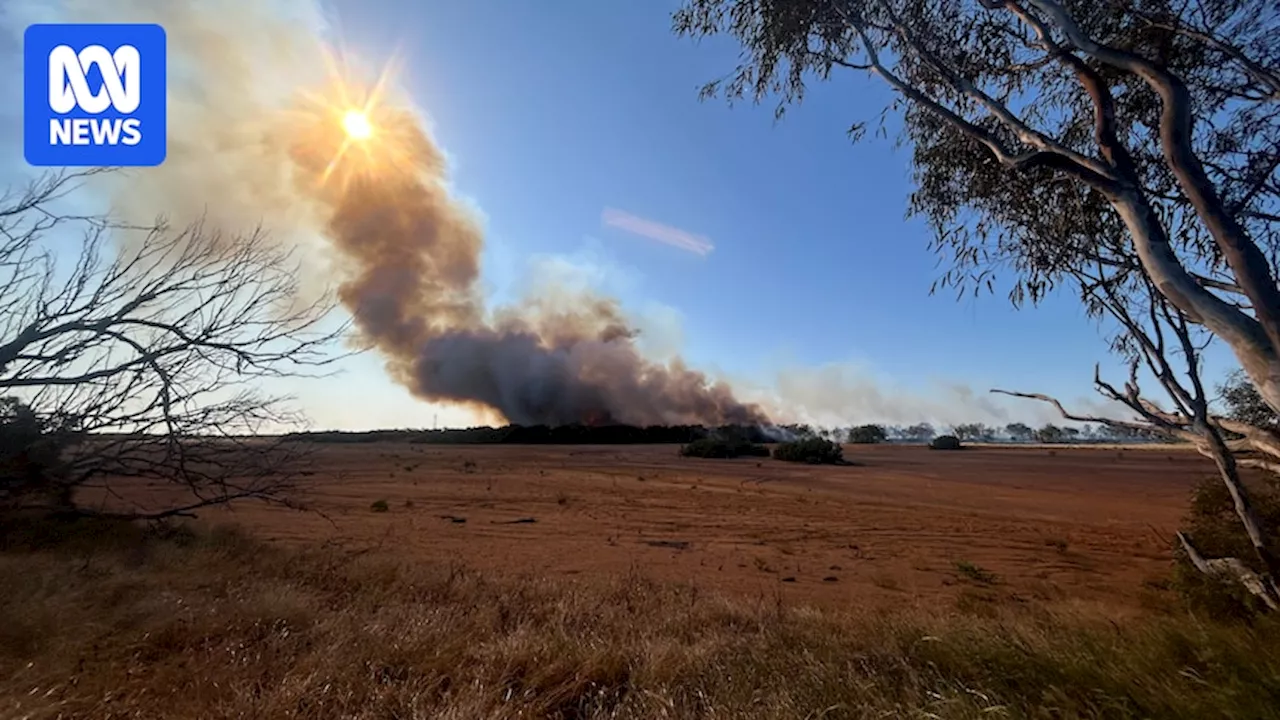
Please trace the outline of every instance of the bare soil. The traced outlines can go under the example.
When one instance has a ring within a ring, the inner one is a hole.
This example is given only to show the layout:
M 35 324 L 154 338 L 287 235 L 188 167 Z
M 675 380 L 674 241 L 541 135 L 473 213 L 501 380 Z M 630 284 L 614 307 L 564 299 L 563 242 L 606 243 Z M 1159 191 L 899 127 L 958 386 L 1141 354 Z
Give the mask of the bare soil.
M 450 446 L 377 443 L 318 446 L 317 469 L 305 499 L 317 512 L 308 514 L 249 502 L 201 516 L 206 520 L 237 523 L 273 543 L 311 546 L 328 543 L 406 561 L 457 562 L 489 573 L 605 579 L 630 574 L 722 592 L 837 608 L 943 604 L 963 600 L 1089 605 L 1121 612 L 1141 608 L 1149 582 L 1168 575 L 1172 533 L 1185 510 L 1191 485 L 1213 472 L 1208 462 L 1185 450 L 970 448 L 956 453 L 903 446 L 847 446 L 846 457 L 857 465 L 839 467 L 798 465 L 767 459 L 710 460 L 678 457 L 676 446 Z M 370 508 L 385 499 L 387 512 Z

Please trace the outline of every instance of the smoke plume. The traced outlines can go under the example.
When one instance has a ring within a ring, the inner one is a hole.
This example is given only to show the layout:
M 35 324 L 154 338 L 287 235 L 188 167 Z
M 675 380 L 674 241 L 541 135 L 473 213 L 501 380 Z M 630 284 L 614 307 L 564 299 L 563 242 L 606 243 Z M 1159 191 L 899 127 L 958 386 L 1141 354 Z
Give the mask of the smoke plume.
M 737 402 L 729 388 L 677 363 L 659 364 L 643 359 L 634 342 L 634 333 L 614 300 L 597 297 L 578 297 L 571 308 L 534 299 L 520 308 L 487 313 L 477 291 L 483 236 L 476 220 L 448 194 L 445 159 L 412 113 L 396 106 L 373 104 L 368 112 L 375 133 L 368 140 L 353 142 L 322 107 L 310 131 L 301 133 L 292 148 L 301 184 L 323 201 L 327 235 L 345 265 L 339 293 L 361 332 L 386 358 L 395 378 L 424 399 L 484 405 L 517 424 L 620 423 L 634 424 L 757 423 L 766 420 L 757 408 Z
M 225 0 L 215 3 L 173 0 L 48 0 L 10 8 L 6 21 L 15 33 L 30 20 L 158 22 L 166 27 L 170 61 L 170 152 L 165 165 L 133 173 L 112 195 L 116 209 L 137 218 L 164 212 L 175 224 L 199 216 L 233 231 L 264 223 L 279 239 L 325 253 L 314 265 L 337 282 L 339 295 L 363 339 L 385 358 L 388 372 L 419 398 L 489 408 L 514 423 L 743 424 L 768 422 L 761 408 L 738 401 L 731 389 L 676 361 L 659 364 L 640 355 L 632 329 L 614 299 L 587 295 L 566 304 L 535 298 L 517 308 L 486 309 L 478 290 L 483 235 L 478 221 L 449 193 L 445 157 L 405 99 L 386 94 L 367 109 L 373 135 L 356 142 L 342 128 L 344 110 L 365 103 L 369 86 L 316 70 L 332 67 L 322 38 L 325 23 L 313 2 Z

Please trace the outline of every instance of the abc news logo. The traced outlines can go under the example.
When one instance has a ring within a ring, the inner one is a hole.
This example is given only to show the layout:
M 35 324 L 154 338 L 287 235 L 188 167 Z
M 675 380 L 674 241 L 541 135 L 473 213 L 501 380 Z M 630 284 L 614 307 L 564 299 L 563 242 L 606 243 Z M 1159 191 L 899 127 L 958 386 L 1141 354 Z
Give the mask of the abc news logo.
M 40 24 L 28 27 L 24 40 L 24 150 L 29 164 L 41 166 L 153 166 L 162 163 L 166 154 L 165 32 L 159 25 L 131 24 L 69 25 Z
M 122 44 L 113 54 L 101 45 L 91 45 L 77 52 L 68 45 L 59 45 L 49 53 L 49 104 L 53 112 L 65 115 L 78 108 L 86 113 L 99 114 L 111 107 L 125 115 L 135 112 L 140 104 L 141 91 L 140 74 L 140 55 L 136 47 Z M 142 139 L 141 120 L 137 118 L 50 118 L 50 145 L 115 145 L 119 143 L 136 146 Z M 102 86 L 97 93 L 92 92 L 84 68 L 97 68 L 102 76 Z

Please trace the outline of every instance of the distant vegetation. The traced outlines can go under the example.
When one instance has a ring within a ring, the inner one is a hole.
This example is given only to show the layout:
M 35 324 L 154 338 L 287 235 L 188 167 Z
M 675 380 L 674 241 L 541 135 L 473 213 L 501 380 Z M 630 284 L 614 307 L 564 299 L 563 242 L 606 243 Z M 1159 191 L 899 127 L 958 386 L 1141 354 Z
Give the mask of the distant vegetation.
M 768 457 L 770 453 L 769 449 L 763 445 L 739 440 L 707 437 L 692 442 L 681 447 L 680 455 L 687 457 L 714 458 L 732 458 L 745 456 L 752 457 Z
M 1280 415 L 1267 404 L 1255 386 L 1242 371 L 1237 370 L 1229 375 L 1225 381 L 1218 387 L 1218 391 L 1227 410 L 1227 417 L 1233 420 L 1263 428 L 1280 429 Z
M 942 435 L 932 440 L 929 445 L 930 449 L 939 450 L 959 450 L 963 447 L 960 439 L 953 435 Z
M 714 432 L 730 434 L 750 442 L 767 442 L 768 438 L 760 428 L 728 426 L 712 429 L 694 425 L 637 427 L 628 425 L 568 425 L 556 427 L 508 425 L 503 427 L 480 427 L 432 430 L 414 429 L 349 432 L 337 431 L 294 433 L 287 436 L 292 439 L 328 443 L 400 442 L 454 444 L 485 444 L 496 443 L 519 444 L 686 444 L 708 437 Z
M 884 427 L 879 425 L 869 424 L 850 428 L 848 432 L 848 442 L 852 444 L 872 444 L 884 442 L 889 438 Z
M 778 444 L 773 450 L 772 455 L 775 459 L 792 462 L 802 462 L 814 464 L 840 464 L 844 463 L 842 447 L 838 443 L 819 437 L 809 437 L 800 440 Z
M 323 431 L 290 433 L 286 439 L 319 443 L 404 442 L 434 444 L 688 444 L 709 437 L 729 438 L 752 444 L 819 438 L 836 444 L 927 443 L 941 435 L 930 423 L 908 426 L 869 424 L 859 426 L 822 428 L 801 424 L 780 425 L 775 428 L 730 425 L 711 428 L 693 425 L 664 426 L 592 425 L 478 427 L 455 429 L 402 429 L 363 431 Z M 1017 422 L 1002 429 L 977 423 L 950 426 L 942 435 L 955 436 L 963 442 L 1065 443 L 1086 444 L 1092 443 L 1145 442 L 1162 439 L 1102 426 L 1062 427 L 1050 424 L 1037 429 Z

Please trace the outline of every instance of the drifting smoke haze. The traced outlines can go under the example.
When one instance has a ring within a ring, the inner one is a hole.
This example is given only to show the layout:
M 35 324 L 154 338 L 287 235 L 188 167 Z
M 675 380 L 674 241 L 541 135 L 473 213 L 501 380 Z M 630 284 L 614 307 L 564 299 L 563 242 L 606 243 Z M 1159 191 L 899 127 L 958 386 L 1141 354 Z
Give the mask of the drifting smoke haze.
M 824 427 L 834 427 L 865 423 L 901 425 L 929 422 L 940 428 L 974 422 L 1000 427 L 1011 422 L 1023 422 L 1038 426 L 1048 423 L 1064 423 L 1061 417 L 1051 406 L 978 391 L 963 383 L 936 381 L 925 388 L 900 387 L 857 363 L 847 362 L 805 367 L 788 366 L 778 369 L 767 386 L 755 386 L 747 380 L 734 383 L 744 397 L 770 408 L 786 408 L 777 415 L 789 422 L 802 422 Z M 1127 414 L 1121 405 L 1101 403 L 1091 398 L 1074 398 L 1068 403 L 1081 412 L 1123 417 Z
M 317 5 L 304 1 L 240 0 L 200 3 L 171 0 L 70 0 L 10 4 L 4 20 L 16 36 L 29 21 L 158 22 L 167 30 L 170 74 L 169 154 L 164 166 L 133 172 L 110 193 L 114 210 L 137 222 L 162 214 L 176 227 L 199 218 L 229 232 L 243 232 L 263 223 L 280 242 L 304 246 L 312 268 L 337 282 L 339 295 L 363 339 L 381 354 L 391 375 L 418 397 L 496 411 L 512 423 L 755 424 L 768 422 L 761 408 L 737 400 L 731 389 L 674 360 L 663 364 L 645 359 L 637 349 L 634 332 L 615 301 L 604 297 L 536 297 L 516 308 L 487 309 L 478 293 L 483 235 L 477 219 L 448 192 L 446 159 L 406 100 L 393 95 L 369 112 L 376 134 L 369 142 L 349 147 L 340 123 L 341 110 L 304 103 L 297 93 L 301 89 L 335 100 L 338 87 L 326 73 L 325 23 Z

